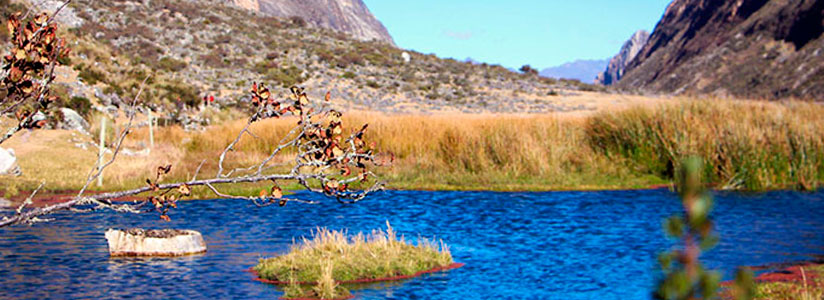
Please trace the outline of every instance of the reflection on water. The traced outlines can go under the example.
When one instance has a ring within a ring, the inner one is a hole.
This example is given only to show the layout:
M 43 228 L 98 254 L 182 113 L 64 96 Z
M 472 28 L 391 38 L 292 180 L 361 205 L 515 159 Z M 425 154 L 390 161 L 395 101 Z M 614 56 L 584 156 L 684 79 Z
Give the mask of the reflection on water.
M 107 271 L 111 274 L 117 274 L 128 273 L 133 270 L 144 268 L 149 268 L 154 270 L 158 270 L 162 273 L 169 274 L 185 274 L 192 271 L 189 266 L 196 260 L 195 256 L 201 256 L 205 254 L 198 254 L 189 256 L 175 257 L 116 257 L 110 258 L 107 262 Z
M 654 281 L 655 255 L 671 245 L 661 232 L 661 219 L 679 209 L 677 197 L 665 190 L 641 191 L 528 193 L 452 192 L 386 192 L 353 206 L 333 205 L 324 206 L 290 205 L 283 207 L 257 208 L 243 201 L 217 200 L 184 202 L 173 214 L 171 223 L 160 223 L 155 215 L 122 215 L 106 212 L 95 214 L 59 214 L 56 222 L 0 229 L 0 298 L 76 298 L 199 299 L 252 298 L 275 299 L 282 294 L 276 287 L 253 281 L 248 271 L 259 259 L 287 252 L 293 239 L 308 235 L 316 225 L 356 232 L 382 227 L 387 219 L 399 233 L 409 236 L 436 236 L 448 243 L 456 261 L 467 263 L 463 268 L 398 282 L 354 286 L 358 299 L 647 299 Z M 714 214 L 722 242 L 703 257 L 709 267 L 721 269 L 727 276 L 738 266 L 800 261 L 824 254 L 824 218 L 819 217 L 824 205 L 824 193 L 776 192 L 756 195 L 718 194 Z M 209 249 L 205 254 L 175 258 L 109 258 L 103 233 L 110 227 L 181 228 L 202 231 Z

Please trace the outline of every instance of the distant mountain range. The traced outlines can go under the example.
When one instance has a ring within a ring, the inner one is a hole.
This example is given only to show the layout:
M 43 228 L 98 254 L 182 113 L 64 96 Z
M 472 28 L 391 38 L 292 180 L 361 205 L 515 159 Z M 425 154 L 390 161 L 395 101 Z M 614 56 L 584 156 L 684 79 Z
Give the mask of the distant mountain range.
M 578 60 L 558 66 L 542 69 L 539 74 L 544 77 L 555 78 L 576 79 L 586 83 L 593 83 L 598 75 L 605 70 L 610 60 L 605 59 L 603 60 Z

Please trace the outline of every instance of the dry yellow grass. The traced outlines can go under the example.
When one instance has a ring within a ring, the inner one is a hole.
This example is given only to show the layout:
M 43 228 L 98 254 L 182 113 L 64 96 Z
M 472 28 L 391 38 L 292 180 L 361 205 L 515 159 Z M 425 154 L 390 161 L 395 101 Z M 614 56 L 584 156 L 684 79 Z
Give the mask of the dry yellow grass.
M 309 239 L 303 238 L 300 243 L 294 245 L 289 253 L 273 258 L 261 259 L 254 268 L 263 279 L 285 282 L 312 282 L 331 287 L 333 282 L 364 280 L 402 276 L 410 276 L 420 272 L 450 266 L 453 262 L 449 249 L 443 242 L 419 238 L 416 246 L 408 242 L 402 236 L 398 236 L 388 221 L 386 231 L 377 229 L 368 234 L 360 233 L 349 237 L 347 232 L 318 228 Z
M 821 149 L 821 135 L 815 133 L 824 130 L 823 109 L 820 105 L 797 102 L 777 103 L 718 100 L 659 100 L 649 106 L 609 103 L 615 110 L 603 109 L 598 112 L 518 115 L 496 114 L 469 114 L 393 115 L 363 111 L 346 112 L 343 123 L 351 130 L 364 123 L 370 124 L 366 139 L 375 142 L 380 150 L 393 153 L 396 157 L 395 164 L 377 170 L 388 182 L 388 188 L 406 189 L 497 190 L 544 190 L 641 188 L 669 182 L 667 162 L 683 155 L 701 155 L 720 170 L 711 180 L 736 187 L 757 189 L 781 187 L 802 181 L 809 185 L 822 178 Z M 152 176 L 154 166 L 171 163 L 174 168 L 167 180 L 187 180 L 202 161 L 206 161 L 200 174 L 201 178 L 215 176 L 219 154 L 246 124 L 243 119 L 214 125 L 202 132 L 185 132 L 178 127 L 162 127 L 155 132 L 156 148 L 149 157 L 124 157 L 107 172 L 105 190 L 139 186 L 147 176 Z M 2 178 L 7 184 L 30 190 L 45 178 L 49 189 L 77 189 L 96 158 L 96 149 L 83 150 L 73 147 L 69 132 L 44 131 L 18 135 L 5 146 L 17 149 L 25 176 L 21 178 Z M 256 137 L 244 136 L 235 151 L 229 152 L 226 168 L 248 166 L 268 155 L 296 122 L 295 117 L 257 122 L 250 128 Z M 138 149 L 148 142 L 148 127 L 132 131 L 126 146 Z M 237 192 L 255 194 L 255 184 L 235 187 Z M 289 162 L 290 152 L 286 152 L 274 163 Z M 208 192 L 195 190 L 199 195 L 209 197 Z M 795 153 L 805 153 L 802 160 Z M 674 156 L 669 153 L 678 145 Z
M 703 174 L 707 180 L 715 183 L 724 188 L 755 190 L 786 188 L 815 189 L 824 179 L 824 138 L 820 133 L 824 130 L 824 107 L 817 103 L 794 102 L 777 103 L 769 102 L 720 101 L 700 100 L 650 108 L 635 108 L 612 113 L 604 113 L 593 116 L 588 123 L 587 135 L 592 145 L 608 156 L 628 158 L 643 171 L 670 179 L 679 160 L 694 155 L 704 159 L 706 167 Z
M 374 230 L 368 234 L 360 233 L 349 237 L 346 232 L 329 230 L 324 228 L 317 229 L 310 239 L 305 238 L 298 244 L 294 245 L 289 253 L 273 258 L 261 259 L 254 269 L 262 279 L 291 283 L 286 290 L 286 298 L 307 296 L 298 283 L 315 283 L 313 298 L 331 299 L 348 295 L 348 291 L 340 287 L 337 282 L 386 278 L 401 276 L 411 276 L 419 272 L 451 266 L 454 262 L 447 246 L 442 241 L 438 243 L 421 237 L 416 245 L 406 242 L 403 236 L 399 237 L 387 221 L 387 230 Z

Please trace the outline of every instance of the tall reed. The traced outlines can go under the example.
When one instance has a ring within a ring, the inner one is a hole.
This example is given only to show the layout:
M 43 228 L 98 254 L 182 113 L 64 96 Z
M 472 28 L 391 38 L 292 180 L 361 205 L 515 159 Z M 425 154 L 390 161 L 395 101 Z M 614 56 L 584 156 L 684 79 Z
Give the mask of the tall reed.
M 677 162 L 688 156 L 697 155 L 705 161 L 704 176 L 722 188 L 756 190 L 784 188 L 814 189 L 824 178 L 824 124 L 822 117 L 824 110 L 819 104 L 792 102 L 781 104 L 775 103 L 702 100 L 676 103 L 653 108 L 637 108 L 616 112 L 602 113 L 592 117 L 587 124 L 586 133 L 590 147 L 609 157 L 626 158 L 643 171 L 666 178 L 672 178 Z
M 396 115 L 368 112 L 346 112 L 343 125 L 351 131 L 366 123 L 370 124 L 365 139 L 375 142 L 380 151 L 393 153 L 397 160 L 390 166 L 376 169 L 390 188 L 405 189 L 494 190 L 498 191 L 633 188 L 668 183 L 675 171 L 675 162 L 692 155 L 700 156 L 706 163 L 705 178 L 722 188 L 757 190 L 780 188 L 815 189 L 824 178 L 824 108 L 817 104 L 797 102 L 778 103 L 719 100 L 674 100 L 657 106 L 628 108 L 591 115 L 568 116 L 561 114 L 505 115 L 440 114 L 428 115 Z M 187 180 L 205 159 L 200 176 L 213 176 L 217 170 L 216 158 L 246 124 L 244 119 L 211 126 L 203 132 L 185 132 L 176 126 L 162 127 L 155 133 L 156 148 L 147 159 L 124 157 L 107 172 L 111 189 L 139 186 L 158 164 L 174 164 L 169 180 Z M 65 170 L 86 170 L 78 167 L 96 162 L 95 154 L 72 148 L 65 140 L 55 140 L 62 154 L 80 158 L 71 160 L 41 155 L 20 158 L 26 181 L 18 185 L 24 188 L 35 188 L 43 178 L 52 185 L 70 189 L 82 186 L 82 174 L 41 171 L 45 165 Z M 250 127 L 251 135 L 244 135 L 235 149 L 227 154 L 225 168 L 247 167 L 265 158 L 293 128 L 298 119 L 290 118 L 257 122 Z M 135 129 L 126 146 L 139 149 L 141 143 L 148 144 L 148 128 Z M 287 150 L 272 163 L 290 163 L 293 153 Z M 239 186 L 237 191 L 257 193 L 260 188 Z M 288 171 L 288 166 L 282 166 L 273 171 Z

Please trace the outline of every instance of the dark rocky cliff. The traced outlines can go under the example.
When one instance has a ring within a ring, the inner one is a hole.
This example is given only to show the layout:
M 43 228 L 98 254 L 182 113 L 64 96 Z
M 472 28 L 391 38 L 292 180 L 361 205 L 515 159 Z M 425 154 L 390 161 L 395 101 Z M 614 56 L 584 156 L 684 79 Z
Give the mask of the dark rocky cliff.
M 798 98 L 824 100 L 824 39 L 821 34 L 824 30 L 824 0 L 675 0 L 670 4 L 646 45 L 627 67 L 625 77 L 616 85 L 620 88 L 679 94 L 708 94 L 749 98 Z

